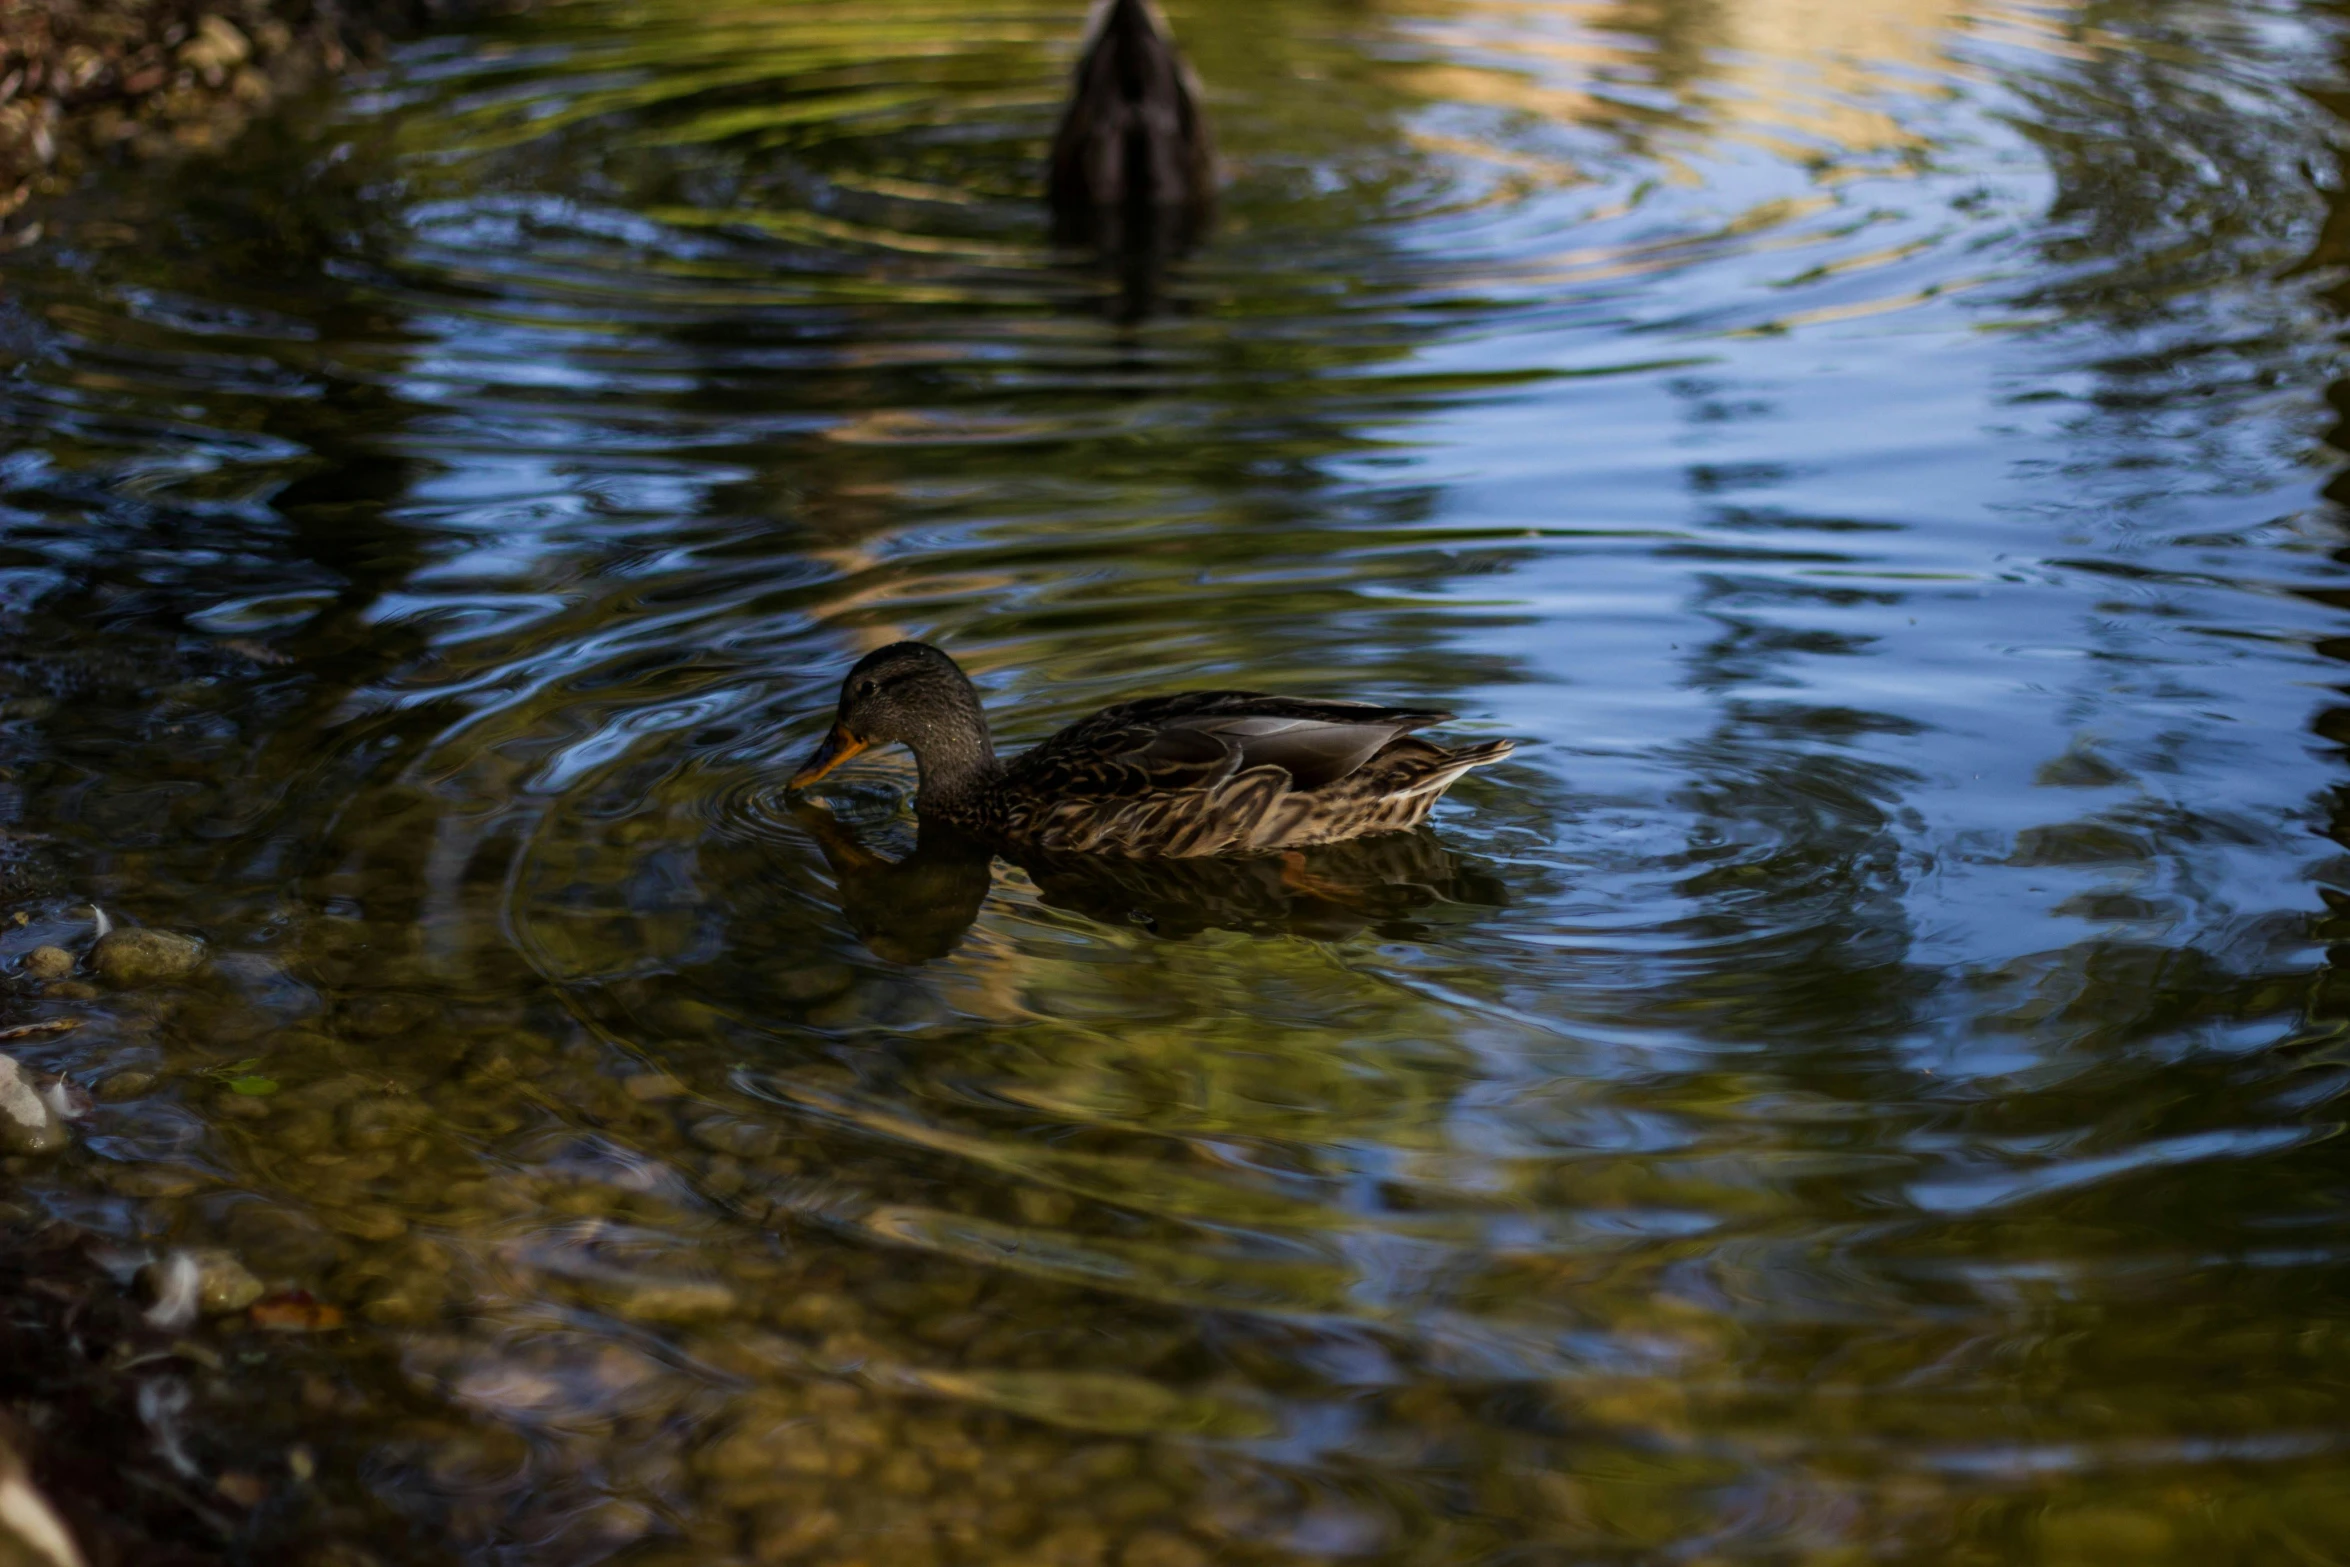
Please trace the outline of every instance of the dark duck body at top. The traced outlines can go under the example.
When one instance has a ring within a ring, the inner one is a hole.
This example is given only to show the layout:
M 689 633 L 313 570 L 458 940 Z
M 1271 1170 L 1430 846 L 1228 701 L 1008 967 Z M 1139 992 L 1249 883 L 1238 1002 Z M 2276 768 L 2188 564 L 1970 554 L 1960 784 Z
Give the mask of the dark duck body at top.
M 1213 205 L 1214 160 L 1209 130 L 1200 105 L 1201 90 L 1151 0 L 1096 0 L 1089 19 L 1066 108 L 1053 141 L 1048 180 L 1048 200 L 1063 237 L 1118 248 L 1144 238 L 1178 249 L 1203 227 Z
M 904 743 L 914 751 L 920 773 L 916 811 L 967 831 L 1043 850 L 1177 857 L 1281 850 L 1406 829 L 1422 821 L 1442 793 L 1467 770 L 1510 754 L 1508 739 L 1450 749 L 1411 736 L 1410 731 L 1447 720 L 1450 713 L 1229 691 L 1182 693 L 1117 704 L 1073 725 L 1008 763 L 997 759 L 977 694 L 951 658 L 928 644 L 900 641 L 864 657 L 845 679 L 834 725 L 815 755 L 790 781 L 794 789 L 811 785 L 849 757 L 878 744 Z

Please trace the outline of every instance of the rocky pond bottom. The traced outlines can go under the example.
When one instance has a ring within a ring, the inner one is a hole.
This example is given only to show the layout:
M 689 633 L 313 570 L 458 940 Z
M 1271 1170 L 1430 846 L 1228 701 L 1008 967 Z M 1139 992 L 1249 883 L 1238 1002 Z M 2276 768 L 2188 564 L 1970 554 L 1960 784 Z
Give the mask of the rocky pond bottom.
M 1028 0 L 571 0 L 410 43 L 335 97 L 280 105 L 201 160 L 101 163 L 0 278 L 0 1499 L 25 1458 L 96 1564 L 1478 1567 L 2326 1563 L 2350 1555 L 2350 1206 L 2344 1203 L 2350 1000 L 2334 969 L 2350 903 L 2350 541 L 2342 522 L 2345 21 L 2329 4 L 2070 6 L 1171 3 L 1230 164 L 1215 231 L 1165 268 L 1106 269 L 1046 236 L 1037 179 L 1078 17 Z M 1450 737 L 1521 742 L 1454 790 L 1422 833 L 1288 862 L 1153 871 L 972 858 L 917 833 L 903 756 L 862 758 L 805 801 L 783 791 L 858 653 L 903 635 L 937 640 L 971 671 L 1007 748 L 1145 689 L 1244 685 L 1451 709 Z

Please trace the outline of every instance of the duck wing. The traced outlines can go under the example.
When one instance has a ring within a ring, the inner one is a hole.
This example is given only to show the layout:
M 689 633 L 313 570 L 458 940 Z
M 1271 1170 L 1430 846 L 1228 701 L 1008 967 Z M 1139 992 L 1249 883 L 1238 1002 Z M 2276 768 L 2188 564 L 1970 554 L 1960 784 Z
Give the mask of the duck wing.
M 1351 775 L 1399 735 L 1452 717 L 1443 711 L 1392 708 L 1366 703 L 1289 698 L 1250 692 L 1201 692 L 1146 699 L 1109 708 L 1055 736 L 1015 762 L 1007 782 L 1022 791 L 1066 797 L 1120 798 L 1140 794 L 1214 789 L 1245 770 L 1280 769 L 1290 790 L 1312 791 Z

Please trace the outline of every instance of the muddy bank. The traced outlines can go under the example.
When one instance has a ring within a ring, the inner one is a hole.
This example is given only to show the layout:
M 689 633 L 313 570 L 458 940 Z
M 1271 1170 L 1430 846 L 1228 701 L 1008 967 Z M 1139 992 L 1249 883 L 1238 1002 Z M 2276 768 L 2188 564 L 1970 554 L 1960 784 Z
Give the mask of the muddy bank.
M 0 249 L 13 248 L 40 237 L 39 197 L 65 189 L 96 162 L 199 152 L 222 145 L 268 105 L 377 54 L 387 38 L 432 25 L 460 9 L 481 10 L 463 0 L 0 0 Z

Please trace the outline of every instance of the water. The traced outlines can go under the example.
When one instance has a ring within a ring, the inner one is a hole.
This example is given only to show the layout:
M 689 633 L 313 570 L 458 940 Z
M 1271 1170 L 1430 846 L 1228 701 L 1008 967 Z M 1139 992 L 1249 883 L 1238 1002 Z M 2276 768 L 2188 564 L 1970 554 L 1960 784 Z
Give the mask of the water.
M 219 1524 L 247 1550 L 339 1539 L 322 1561 L 1184 1564 L 2324 1562 L 2350 1552 L 2344 990 L 2330 965 L 2350 893 L 2341 460 L 2345 22 L 2321 5 L 1530 5 L 1488 0 L 1174 4 L 1232 167 L 1213 240 L 1156 280 L 1049 249 L 1034 196 L 1076 15 L 1018 0 L 721 6 L 584 0 L 402 48 L 380 73 L 185 169 L 118 170 L 51 214 L 51 242 L 7 259 L 4 495 L 7 807 L 45 882 L 4 949 L 89 940 L 88 909 L 208 938 L 216 970 L 193 987 L 23 999 L 82 1028 L 20 1049 L 100 1091 L 75 1154 L 15 1168 L 24 1201 L 140 1252 L 203 1243 L 348 1314 L 339 1333 L 213 1331 L 252 1414 L 194 1451 L 265 1480 L 273 1500 Z M 916 854 L 904 756 L 860 764 L 812 811 L 782 792 L 858 651 L 911 634 L 952 648 L 1015 743 L 1145 688 L 1224 683 L 1442 705 L 1521 749 L 1457 787 L 1426 834 L 1282 879 L 1074 881 Z

